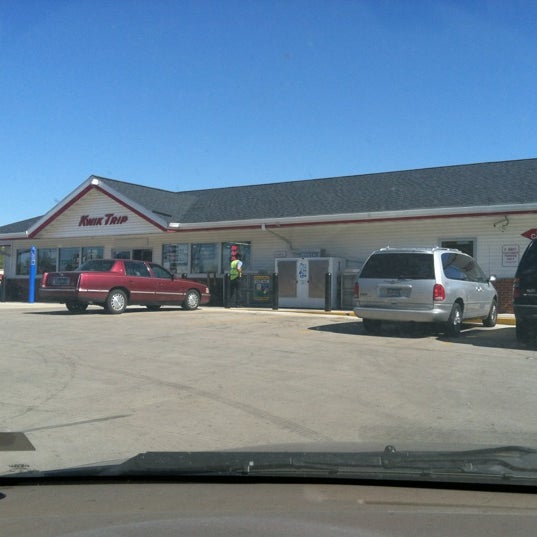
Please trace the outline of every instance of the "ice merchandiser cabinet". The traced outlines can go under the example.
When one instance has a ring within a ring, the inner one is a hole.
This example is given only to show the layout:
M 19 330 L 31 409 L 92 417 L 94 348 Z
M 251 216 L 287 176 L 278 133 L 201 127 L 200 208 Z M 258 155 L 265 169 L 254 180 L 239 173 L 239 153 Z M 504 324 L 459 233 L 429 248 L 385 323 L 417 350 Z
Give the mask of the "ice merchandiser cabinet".
M 312 257 L 308 258 L 275 258 L 275 271 L 278 275 L 279 297 L 279 307 L 309 308 L 325 308 L 325 296 L 326 274 L 331 273 L 331 286 L 332 308 L 339 308 L 338 297 L 338 277 L 345 267 L 345 260 L 341 258 L 329 257 Z

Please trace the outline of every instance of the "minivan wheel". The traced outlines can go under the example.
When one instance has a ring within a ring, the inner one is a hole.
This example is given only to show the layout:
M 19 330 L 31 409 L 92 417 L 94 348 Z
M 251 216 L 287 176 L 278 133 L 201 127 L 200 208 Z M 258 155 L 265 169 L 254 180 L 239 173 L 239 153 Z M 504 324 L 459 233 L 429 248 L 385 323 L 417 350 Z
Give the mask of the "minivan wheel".
M 376 334 L 380 332 L 381 328 L 381 322 L 380 320 L 368 319 L 364 319 L 366 318 L 362 319 L 362 324 L 366 332 L 373 334 Z
M 488 315 L 482 322 L 484 327 L 493 327 L 496 325 L 497 319 L 497 302 L 495 298 L 492 302 Z
M 454 303 L 449 319 L 446 326 L 445 335 L 449 337 L 456 337 L 460 335 L 462 323 L 462 309 L 460 303 Z

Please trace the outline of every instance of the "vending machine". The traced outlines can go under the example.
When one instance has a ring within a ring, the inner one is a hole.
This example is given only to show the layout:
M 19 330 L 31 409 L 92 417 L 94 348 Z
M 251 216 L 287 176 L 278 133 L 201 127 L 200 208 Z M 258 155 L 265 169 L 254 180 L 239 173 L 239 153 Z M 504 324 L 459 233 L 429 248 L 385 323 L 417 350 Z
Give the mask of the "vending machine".
M 278 275 L 279 285 L 279 307 L 309 308 L 325 308 L 326 274 L 331 273 L 331 286 L 332 308 L 338 308 L 338 277 L 345 267 L 345 259 L 332 257 L 313 257 L 309 258 L 275 258 L 275 271 Z

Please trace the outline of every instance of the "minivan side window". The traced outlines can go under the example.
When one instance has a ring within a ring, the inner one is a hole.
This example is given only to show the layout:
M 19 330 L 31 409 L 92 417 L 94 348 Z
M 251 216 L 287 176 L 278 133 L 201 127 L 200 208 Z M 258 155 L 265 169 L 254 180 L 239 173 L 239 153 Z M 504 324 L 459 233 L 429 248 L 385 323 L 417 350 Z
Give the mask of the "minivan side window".
M 486 276 L 477 264 L 474 259 L 466 255 L 451 253 L 442 253 L 442 261 L 444 273 L 447 278 L 461 281 L 486 282 Z

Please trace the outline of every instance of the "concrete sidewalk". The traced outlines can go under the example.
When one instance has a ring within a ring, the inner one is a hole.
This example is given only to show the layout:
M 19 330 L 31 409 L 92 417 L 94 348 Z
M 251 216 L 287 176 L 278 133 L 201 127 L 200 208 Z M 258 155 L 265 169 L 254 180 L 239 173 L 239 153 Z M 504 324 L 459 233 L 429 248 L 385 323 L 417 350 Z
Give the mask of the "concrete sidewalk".
M 355 317 L 353 310 L 338 310 L 326 311 L 322 309 L 281 308 L 276 310 L 266 307 L 257 307 L 225 308 L 218 306 L 204 306 L 208 310 L 219 310 L 227 309 L 230 311 L 250 311 L 296 313 L 306 314 L 333 315 Z M 26 302 L 0 302 L 0 309 L 15 309 L 36 308 L 57 309 L 65 308 L 64 304 L 37 302 L 32 303 Z M 515 326 L 515 321 L 514 314 L 498 314 L 497 324 Z M 467 323 L 476 323 L 481 324 L 481 320 L 476 319 L 464 321 Z

